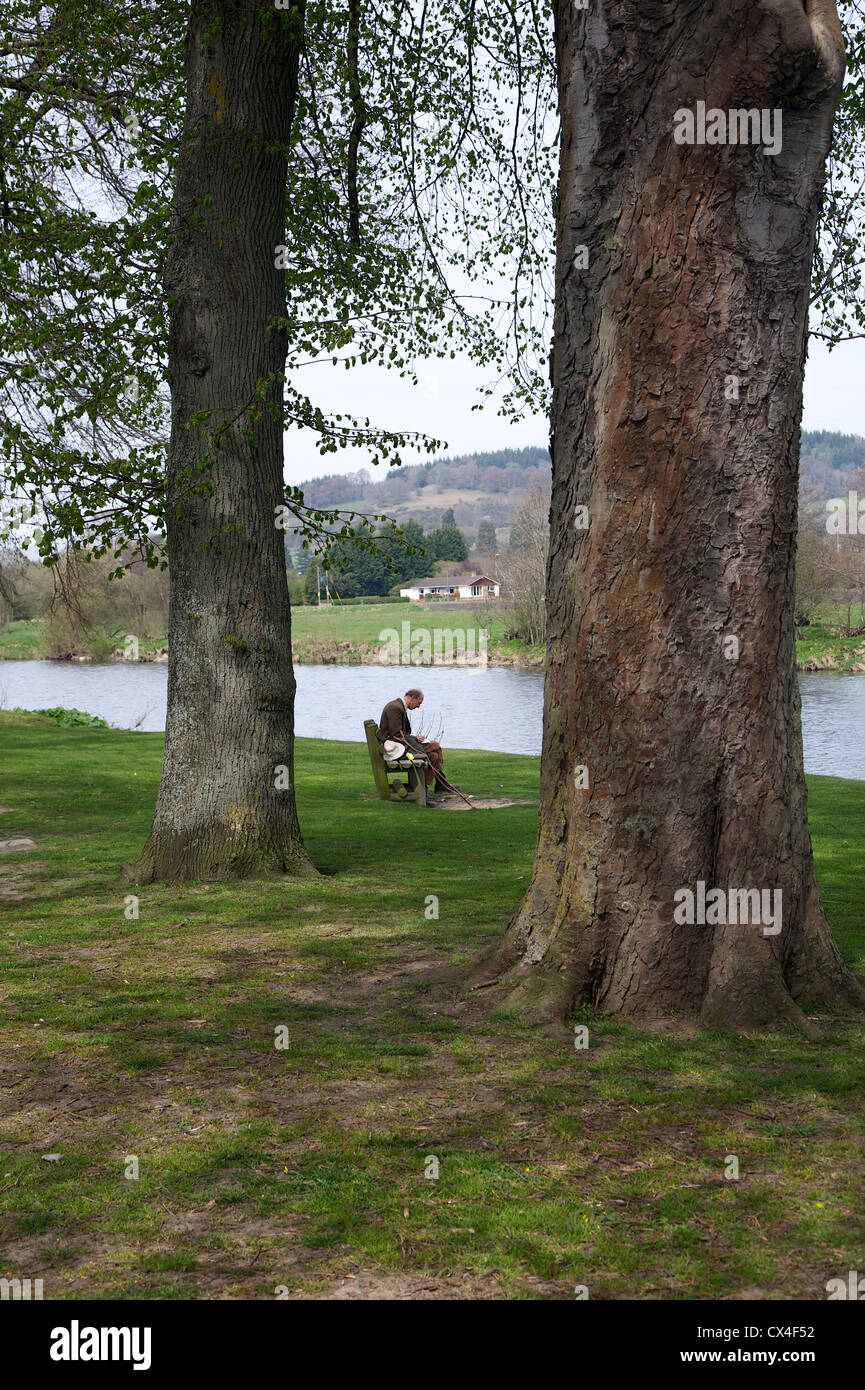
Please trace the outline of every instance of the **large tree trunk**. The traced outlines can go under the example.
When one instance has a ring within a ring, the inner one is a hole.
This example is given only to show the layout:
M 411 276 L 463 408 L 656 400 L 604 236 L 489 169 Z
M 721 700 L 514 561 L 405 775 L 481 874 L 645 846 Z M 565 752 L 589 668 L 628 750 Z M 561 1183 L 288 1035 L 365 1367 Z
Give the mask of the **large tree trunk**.
M 761 1026 L 789 1020 L 810 1031 L 803 1010 L 861 1003 L 861 992 L 841 961 L 820 906 L 808 830 L 793 622 L 799 431 L 810 270 L 824 167 L 843 70 L 843 47 L 834 4 L 781 0 L 680 0 L 676 5 L 613 0 L 580 11 L 571 0 L 558 0 L 558 44 L 563 132 L 559 194 L 547 661 L 539 839 L 533 881 L 506 938 L 499 965 L 510 967 L 511 1002 L 542 1018 L 586 1001 L 603 1012 L 642 1021 L 673 1013 L 712 1026 Z M 674 112 L 707 108 L 782 108 L 782 150 L 773 156 L 754 144 L 684 144 L 674 140 Z M 675 892 L 709 888 L 782 890 L 781 932 L 757 925 L 677 925 Z M 588 529 L 580 529 L 579 506 L 588 507 Z
M 275 268 L 276 249 L 285 238 L 286 155 L 295 102 L 302 21 L 301 4 L 281 11 L 253 0 L 194 0 L 188 38 L 186 117 L 174 200 L 172 244 L 164 276 L 171 312 L 169 354 L 173 413 L 169 460 L 170 507 L 167 539 L 171 578 L 168 707 L 163 776 L 152 830 L 136 870 L 139 880 L 312 872 L 301 840 L 294 798 L 293 747 L 294 676 L 282 531 L 275 526 L 275 510 L 283 497 L 282 375 L 285 362 L 285 336 L 268 328 L 269 321 L 285 312 L 284 274 Z M 208 456 L 213 465 L 201 475 L 208 495 L 187 497 L 189 479 Z M 196 421 L 199 412 L 208 412 L 204 434 Z

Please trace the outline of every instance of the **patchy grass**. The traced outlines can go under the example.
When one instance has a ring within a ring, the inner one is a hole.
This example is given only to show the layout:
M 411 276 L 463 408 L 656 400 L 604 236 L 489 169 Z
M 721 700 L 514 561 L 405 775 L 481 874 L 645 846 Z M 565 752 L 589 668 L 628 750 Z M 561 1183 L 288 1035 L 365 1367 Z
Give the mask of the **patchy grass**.
M 0 659 L 19 660 L 41 658 L 44 654 L 44 626 L 42 621 L 35 620 L 17 620 L 0 627 Z
M 15 620 L 0 629 L 0 660 L 47 659 L 49 636 L 44 619 Z M 139 652 L 141 656 L 150 656 L 167 650 L 167 634 L 151 637 L 139 636 Z M 126 630 L 118 629 L 112 636 L 117 649 L 123 650 Z M 75 655 L 87 655 L 86 644 L 81 642 Z
M 402 633 L 402 621 L 410 621 L 412 632 L 440 628 L 462 628 L 467 634 L 484 629 L 488 632 L 488 654 L 493 664 L 543 666 L 545 654 L 544 644 L 533 646 L 519 639 L 504 639 L 511 618 L 501 610 L 493 618 L 466 602 L 464 608 L 442 610 L 431 604 L 427 610 L 416 604 L 378 604 L 372 602 L 363 605 L 297 606 L 292 608 L 292 649 L 295 662 L 308 664 L 331 663 L 353 664 L 371 660 L 383 644 L 379 635 L 387 628 Z M 858 672 L 865 670 L 865 639 L 839 637 L 838 628 L 847 618 L 837 605 L 820 612 L 821 621 L 797 630 L 796 661 L 798 670 Z M 45 657 L 47 638 L 41 620 L 15 621 L 0 631 L 0 659 L 35 659 Z M 145 658 L 167 650 L 167 635 L 151 638 L 139 637 L 139 652 Z M 119 648 L 124 644 L 122 635 L 116 638 Z M 477 634 L 474 650 L 479 650 Z
M 479 634 L 482 629 L 488 633 L 487 651 L 491 661 L 507 665 L 515 662 L 543 665 L 544 649 L 532 647 L 521 641 L 503 638 L 511 617 L 500 609 L 493 616 L 481 605 L 465 601 L 462 605 L 378 604 L 292 607 L 292 649 L 295 662 L 359 662 L 371 660 L 384 644 L 381 633 L 395 630 L 402 643 L 404 622 L 408 622 L 410 635 L 405 645 L 410 652 L 414 633 L 431 633 L 436 629 L 463 630 L 467 647 L 474 652 L 481 650 Z
M 854 637 L 841 637 L 837 627 L 831 627 L 824 623 L 812 623 L 809 627 L 797 629 L 796 658 L 797 669 L 814 671 L 829 670 L 850 673 L 865 671 L 865 638 L 861 635 Z
M 504 640 L 504 633 L 510 620 L 507 614 L 499 613 L 492 617 L 467 601 L 462 608 L 448 607 L 445 611 L 432 604 L 427 610 L 417 604 L 403 603 L 384 604 L 372 602 L 364 604 L 292 607 L 292 651 L 295 662 L 308 664 L 333 663 L 356 664 L 373 660 L 383 645 L 380 634 L 387 629 L 395 629 L 401 638 L 403 621 L 409 621 L 412 633 L 437 629 L 464 630 L 467 644 L 474 651 L 480 650 L 478 633 L 482 628 L 488 632 L 487 650 L 491 661 L 506 664 L 543 665 L 544 647 L 531 647 L 520 640 Z M 47 635 L 42 620 L 15 621 L 0 631 L 0 659 L 43 659 L 47 653 Z M 139 636 L 139 653 L 143 659 L 167 651 L 167 635 L 151 638 Z M 116 637 L 117 648 L 123 649 L 123 637 L 122 633 Z
M 298 793 L 304 835 L 322 875 L 317 881 L 139 888 L 138 918 L 117 873 L 146 835 L 160 775 L 161 735 L 59 727 L 35 716 L 0 716 L 3 781 L 0 838 L 31 836 L 37 848 L 0 860 L 28 876 L 23 899 L 0 902 L 2 1121 L 0 1144 L 1 1277 L 43 1277 L 46 1298 L 265 1298 L 284 1288 L 290 1297 L 569 1298 L 584 1283 L 593 1298 L 823 1298 L 827 1279 L 863 1266 L 863 1027 L 836 1019 L 819 1046 L 793 1036 L 654 1035 L 585 1014 L 590 1047 L 576 1051 L 571 1034 L 540 1036 L 494 1009 L 491 994 L 432 984 L 429 968 L 462 963 L 497 935 L 520 900 L 532 863 L 536 811 L 531 804 L 457 816 L 376 801 L 363 746 L 299 740 Z M 865 899 L 861 835 L 865 783 L 811 778 L 812 830 L 827 910 L 846 956 L 865 969 Z M 478 795 L 537 797 L 537 759 L 459 752 L 450 756 L 460 783 Z M 724 1177 L 729 1154 L 739 1157 L 739 1180 Z

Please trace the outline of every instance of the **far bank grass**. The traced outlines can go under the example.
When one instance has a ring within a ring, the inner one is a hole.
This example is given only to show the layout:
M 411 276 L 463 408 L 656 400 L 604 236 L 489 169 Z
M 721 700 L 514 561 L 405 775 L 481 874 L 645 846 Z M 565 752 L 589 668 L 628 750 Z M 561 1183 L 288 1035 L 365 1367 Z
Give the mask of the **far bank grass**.
M 13 621 L 0 629 L 0 660 L 48 659 L 49 641 L 45 623 L 39 618 Z M 149 637 L 139 636 L 139 652 L 143 657 L 165 649 L 167 645 L 167 635 Z M 115 638 L 117 649 L 123 650 L 125 633 L 119 633 Z M 80 655 L 87 656 L 83 646 Z
M 412 636 L 441 629 L 456 634 L 450 641 L 456 656 L 461 633 L 469 653 L 481 652 L 480 630 L 487 632 L 487 650 L 490 661 L 542 667 L 544 646 L 533 647 L 517 639 L 505 639 L 509 621 L 506 614 L 491 615 L 466 600 L 464 607 L 443 609 L 434 604 L 425 609 L 414 603 L 292 607 L 292 653 L 297 664 L 359 664 L 373 660 L 382 647 L 393 640 L 387 633 L 396 632 L 400 645 L 406 644 L 406 665 L 410 662 Z M 10 624 L 0 632 L 0 660 L 44 659 L 47 648 L 43 622 L 36 620 L 22 620 Z M 144 659 L 167 648 L 167 636 L 139 639 L 139 651 Z M 402 624 L 409 623 L 406 638 Z M 0 690 L 2 686 L 2 669 L 0 665 Z M 432 650 L 432 636 L 427 643 Z M 118 646 L 124 645 L 120 636 Z
M 19 620 L 0 627 L 0 655 L 4 660 L 41 659 L 46 651 L 44 624 L 38 620 Z
M 824 1298 L 826 1280 L 865 1267 L 863 1222 L 865 1035 L 861 1022 L 835 1020 L 820 1045 L 792 1036 L 653 1035 L 586 1015 L 591 1047 L 577 1052 L 570 1035 L 540 1036 L 495 1010 L 494 989 L 471 995 L 427 982 L 428 968 L 463 963 L 497 936 L 520 900 L 532 866 L 536 811 L 532 804 L 487 812 L 442 812 L 378 802 L 362 745 L 299 740 L 297 776 L 302 829 L 322 876 L 318 881 L 141 888 L 138 921 L 126 919 L 119 865 L 137 854 L 149 824 L 159 779 L 162 736 L 102 730 L 63 730 L 35 716 L 0 716 L 0 837 L 31 836 L 36 849 L 0 859 L 3 888 L 26 896 L 0 899 L 1 1043 L 4 1069 L 0 1158 L 1 1277 L 43 1277 L 46 1298 L 272 1298 L 280 1285 L 295 1295 L 327 1290 L 348 1276 L 403 1295 L 571 1299 L 578 1283 L 594 1298 Z M 824 900 L 841 948 L 858 969 L 865 969 L 865 783 L 810 777 L 811 825 Z M 537 759 L 461 751 L 450 754 L 451 774 L 478 796 L 537 797 Z M 740 1159 L 739 1181 L 723 1177 L 731 1153 Z M 124 1177 L 131 1154 L 139 1161 L 138 1181 Z M 437 1181 L 423 1176 L 431 1156 L 440 1163 Z M 288 1049 L 273 1046 L 280 1026 L 288 1029 Z
M 292 646 L 294 661 L 303 664 L 356 664 L 370 661 L 387 640 L 381 633 L 395 630 L 403 643 L 403 622 L 410 623 L 410 634 L 439 629 L 462 630 L 467 644 L 474 642 L 474 652 L 479 650 L 481 628 L 488 633 L 487 651 L 491 662 L 541 668 L 544 661 L 544 645 L 531 646 L 519 639 L 505 637 L 510 622 L 506 614 L 489 615 L 466 600 L 463 607 L 444 609 L 436 605 L 400 604 L 334 604 L 329 607 L 298 606 L 292 608 Z M 836 605 L 807 628 L 797 629 L 796 656 L 798 669 L 850 672 L 865 670 L 865 636 L 842 638 L 837 630 L 846 617 Z M 39 620 L 22 620 L 10 624 L 0 632 L 0 660 L 43 659 L 47 650 L 44 626 Z M 145 659 L 167 649 L 167 635 L 139 639 L 139 651 Z M 411 649 L 411 634 L 406 645 Z
M 865 671 L 865 636 L 843 637 L 834 629 L 823 623 L 815 623 L 806 628 L 797 630 L 800 635 L 796 643 L 797 665 L 799 669 L 836 671 L 846 673 Z

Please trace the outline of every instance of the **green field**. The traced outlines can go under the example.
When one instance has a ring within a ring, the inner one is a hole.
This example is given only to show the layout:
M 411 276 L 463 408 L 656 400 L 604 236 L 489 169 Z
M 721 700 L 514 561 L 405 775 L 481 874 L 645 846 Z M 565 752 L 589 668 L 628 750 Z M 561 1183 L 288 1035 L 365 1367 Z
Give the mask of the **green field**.
M 8 624 L 0 629 L 0 657 L 11 660 L 38 659 L 44 655 L 45 643 L 43 624 L 38 620 L 19 620 Z
M 362 746 L 300 740 L 297 790 L 303 831 L 321 875 L 317 880 L 140 888 L 137 921 L 118 872 L 139 850 L 149 825 L 160 773 L 161 735 L 59 727 L 35 716 L 0 715 L 2 837 L 31 836 L 36 848 L 0 855 L 3 1093 L 0 1151 L 0 1277 L 42 1277 L 45 1298 L 265 1298 L 354 1288 L 367 1296 L 571 1298 L 578 1283 L 594 1298 L 823 1298 L 827 1280 L 863 1266 L 865 1032 L 860 1021 L 832 1020 L 820 1045 L 786 1032 L 762 1036 L 652 1034 L 583 1014 L 591 1046 L 578 1052 L 569 1031 L 539 1035 L 495 1009 L 495 989 L 467 994 L 453 974 L 499 934 L 521 898 L 533 861 L 535 806 L 458 813 L 378 802 Z M 858 969 L 865 969 L 865 783 L 811 777 L 812 829 L 826 908 L 842 949 Z M 537 797 L 536 759 L 454 751 L 448 765 L 465 788 L 479 796 Z M 739 1156 L 740 1178 L 724 1178 L 730 1154 Z M 275 1048 L 277 1028 L 287 1028 L 287 1049 Z M 434 1156 L 440 1177 L 424 1177 Z
M 470 644 L 469 633 L 475 632 L 475 651 L 479 650 L 477 633 L 483 628 L 488 632 L 487 651 L 492 663 L 543 666 L 544 647 L 531 647 L 522 641 L 504 638 L 507 622 L 506 614 L 493 617 L 468 603 L 459 609 L 403 603 L 379 604 L 372 601 L 365 605 L 299 606 L 292 608 L 292 648 L 295 661 L 302 663 L 340 662 L 351 663 L 369 661 L 382 644 L 381 632 L 394 628 L 402 637 L 402 622 L 410 621 L 412 634 L 424 629 L 463 629 Z M 832 629 L 847 620 L 837 605 L 821 614 L 821 622 L 797 630 L 796 655 L 800 669 L 809 662 L 823 669 L 849 672 L 865 669 L 865 637 L 841 638 Z M 46 648 L 42 623 L 34 619 L 10 623 L 0 634 L 0 659 L 25 659 L 42 657 Z M 142 656 L 166 647 L 167 636 L 140 640 Z
M 481 650 L 480 631 L 487 631 L 487 654 L 491 660 L 519 657 L 542 664 L 544 648 L 532 648 L 522 642 L 503 639 L 507 623 L 505 615 L 492 615 L 466 601 L 463 606 L 443 608 L 432 603 L 427 607 L 415 604 L 375 604 L 323 607 L 297 607 L 292 609 L 292 643 L 294 658 L 297 662 L 328 660 L 351 661 L 370 657 L 392 638 L 384 634 L 396 631 L 401 647 L 405 644 L 410 654 L 414 635 L 429 633 L 428 647 L 434 649 L 435 631 L 463 631 L 467 649 L 476 653 Z M 408 642 L 404 640 L 403 625 L 410 624 Z
M 47 639 L 44 623 L 39 619 L 15 620 L 0 631 L 0 660 L 44 659 L 47 649 Z M 167 644 L 167 633 L 150 638 L 139 637 L 139 652 L 143 655 L 164 649 Z M 116 644 L 122 651 L 125 634 L 121 633 L 116 636 Z
M 516 659 L 539 665 L 543 663 L 543 648 L 533 648 L 522 642 L 504 639 L 506 624 L 504 616 L 491 617 L 467 602 L 464 607 L 443 609 L 433 605 L 426 609 L 408 603 L 382 604 L 371 603 L 362 605 L 300 606 L 292 608 L 292 647 L 294 659 L 299 663 L 341 662 L 354 663 L 370 660 L 383 644 L 382 633 L 390 629 L 397 632 L 402 643 L 402 623 L 409 621 L 412 633 L 437 630 L 463 630 L 468 649 L 472 650 L 470 634 L 474 634 L 474 652 L 480 651 L 479 633 L 482 628 L 488 632 L 487 650 L 491 660 L 502 659 L 506 662 Z M 38 658 L 44 655 L 45 641 L 41 621 L 27 620 L 12 623 L 0 633 L 0 659 Z M 166 646 L 167 637 L 140 640 L 140 650 L 143 655 Z
M 798 630 L 798 639 L 796 643 L 797 662 L 801 669 L 809 663 L 817 667 L 845 672 L 865 671 L 865 636 L 841 637 L 824 623 L 813 623 L 809 627 Z

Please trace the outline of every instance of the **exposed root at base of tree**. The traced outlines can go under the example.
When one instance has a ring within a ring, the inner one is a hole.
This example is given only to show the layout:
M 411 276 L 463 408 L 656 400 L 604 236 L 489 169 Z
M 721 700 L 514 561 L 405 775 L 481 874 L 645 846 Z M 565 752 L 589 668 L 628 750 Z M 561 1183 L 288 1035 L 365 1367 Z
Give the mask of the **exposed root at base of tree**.
M 831 989 L 812 989 L 807 997 L 793 998 L 780 975 L 762 989 L 744 988 L 741 976 L 735 985 L 709 988 L 698 1011 L 667 1009 L 662 1014 L 608 1009 L 593 996 L 589 981 L 577 962 L 556 958 L 552 950 L 538 963 L 528 963 L 499 944 L 460 972 L 461 982 L 468 991 L 485 991 L 491 1010 L 513 1012 L 539 1029 L 561 1030 L 581 1005 L 588 1005 L 605 1017 L 616 1017 L 636 1027 L 648 1026 L 655 1030 L 665 1017 L 678 1026 L 685 1024 L 704 1031 L 769 1032 L 792 1026 L 810 1041 L 819 1041 L 830 1018 L 860 1014 L 865 1010 L 865 985 L 842 967 Z M 812 1015 L 822 1015 L 820 1023 Z
M 302 843 L 292 838 L 282 843 L 275 837 L 238 841 L 228 837 L 199 837 L 192 835 L 150 836 L 135 865 L 123 864 L 122 881 L 131 885 L 144 885 L 155 882 L 174 883 L 195 880 L 207 881 L 256 879 L 311 878 L 319 876 Z

